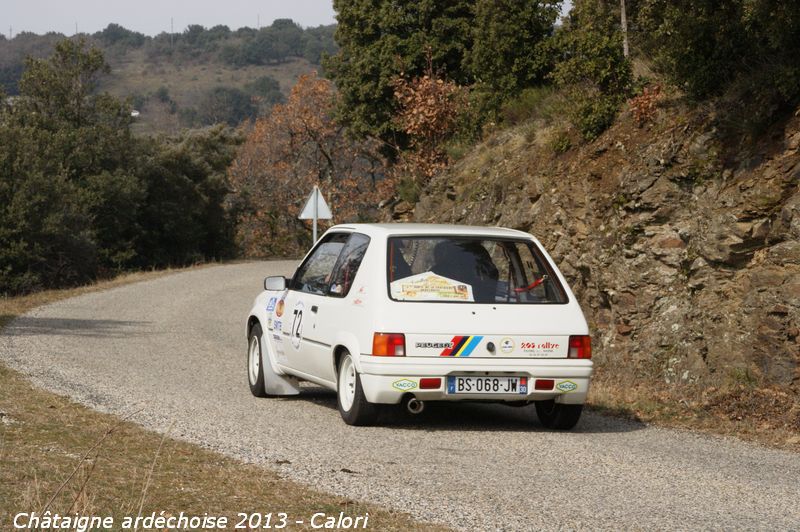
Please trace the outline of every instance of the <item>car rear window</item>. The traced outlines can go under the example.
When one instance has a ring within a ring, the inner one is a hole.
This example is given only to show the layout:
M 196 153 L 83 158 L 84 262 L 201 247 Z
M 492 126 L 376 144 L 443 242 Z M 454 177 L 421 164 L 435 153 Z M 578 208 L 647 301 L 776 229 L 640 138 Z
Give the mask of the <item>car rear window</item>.
M 562 304 L 567 302 L 566 294 L 554 273 L 536 245 L 532 241 L 473 237 L 426 236 L 422 237 L 393 237 L 388 240 L 387 267 L 388 292 L 394 301 L 524 304 Z

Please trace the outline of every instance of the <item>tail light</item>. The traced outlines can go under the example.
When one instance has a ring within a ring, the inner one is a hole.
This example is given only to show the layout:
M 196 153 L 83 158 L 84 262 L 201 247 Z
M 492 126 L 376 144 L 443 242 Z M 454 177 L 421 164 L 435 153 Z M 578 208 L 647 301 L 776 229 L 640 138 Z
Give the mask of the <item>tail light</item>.
M 419 385 L 420 389 L 440 389 L 442 382 L 442 378 L 420 378 Z
M 405 338 L 403 333 L 375 333 L 373 339 L 373 344 L 372 355 L 377 356 L 405 356 Z
M 587 335 L 582 335 L 578 336 L 569 336 L 569 347 L 568 358 L 591 359 L 592 350 L 591 349 L 591 338 Z

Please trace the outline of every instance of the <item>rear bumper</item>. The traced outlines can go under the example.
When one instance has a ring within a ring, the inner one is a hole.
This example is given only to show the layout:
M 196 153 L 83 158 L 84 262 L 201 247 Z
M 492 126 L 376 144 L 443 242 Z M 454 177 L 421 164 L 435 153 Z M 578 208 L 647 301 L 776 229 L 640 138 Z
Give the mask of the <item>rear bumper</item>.
M 361 383 L 367 400 L 374 403 L 398 404 L 406 394 L 411 394 L 421 400 L 436 401 L 529 401 L 553 399 L 563 404 L 581 404 L 585 402 L 593 367 L 592 360 L 558 359 L 497 359 L 481 358 L 454 360 L 431 357 L 376 357 L 362 354 L 359 359 L 361 370 Z M 528 394 L 447 394 L 447 377 L 452 375 L 519 376 L 528 378 Z M 425 377 L 440 377 L 443 381 L 438 389 L 420 389 L 420 379 Z M 535 379 L 551 379 L 555 381 L 553 390 L 535 391 Z

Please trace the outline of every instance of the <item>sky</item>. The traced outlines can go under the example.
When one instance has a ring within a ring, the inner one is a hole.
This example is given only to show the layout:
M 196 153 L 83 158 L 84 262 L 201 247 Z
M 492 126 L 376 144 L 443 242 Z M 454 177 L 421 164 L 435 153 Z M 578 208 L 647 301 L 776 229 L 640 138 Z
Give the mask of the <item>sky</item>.
M 54 31 L 69 35 L 75 34 L 76 23 L 80 33 L 95 33 L 113 22 L 148 35 L 155 35 L 164 31 L 170 32 L 170 18 L 174 19 L 174 32 L 181 32 L 190 24 L 198 24 L 208 27 L 223 24 L 235 29 L 244 26 L 255 27 L 260 23 L 264 27 L 279 18 L 291 18 L 304 27 L 335 23 L 335 16 L 331 0 L 101 0 L 0 0 L 0 31 L 8 37 L 10 27 L 15 35 L 23 30 L 41 34 Z
M 175 32 L 182 32 L 189 24 L 199 24 L 207 27 L 222 24 L 234 29 L 244 26 L 254 27 L 270 25 L 273 20 L 280 18 L 291 18 L 304 27 L 335 23 L 335 16 L 331 0 L 94 0 L 0 0 L 0 31 L 7 36 L 25 31 L 41 34 L 51 31 L 72 35 L 78 31 L 84 33 L 95 33 L 113 22 L 148 35 L 155 35 L 164 31 L 169 32 L 172 18 Z M 562 11 L 567 12 L 571 6 L 571 0 L 565 0 Z

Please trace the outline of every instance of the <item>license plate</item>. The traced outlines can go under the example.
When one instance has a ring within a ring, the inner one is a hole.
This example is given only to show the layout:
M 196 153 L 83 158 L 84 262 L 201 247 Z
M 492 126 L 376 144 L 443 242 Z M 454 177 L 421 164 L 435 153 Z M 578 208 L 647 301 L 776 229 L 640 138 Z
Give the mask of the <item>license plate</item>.
M 509 377 L 485 376 L 448 376 L 447 394 L 506 394 L 527 395 L 528 391 L 528 381 L 527 377 L 517 377 L 513 376 Z

